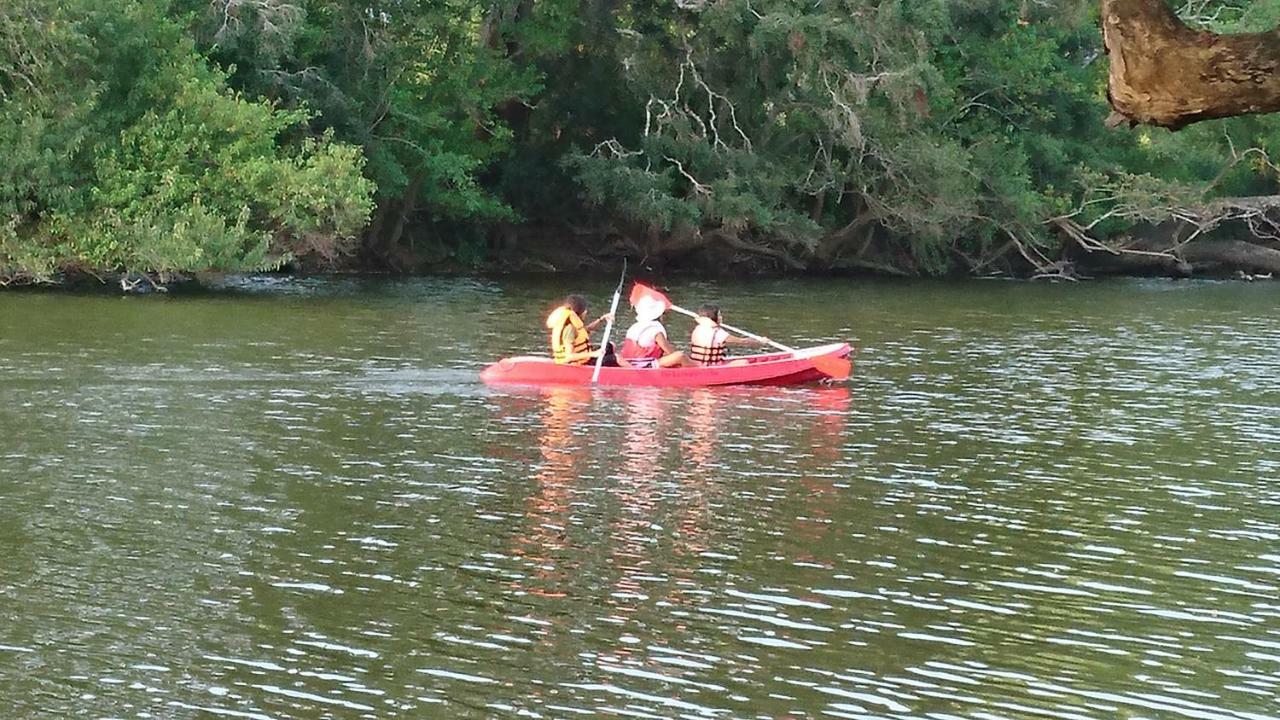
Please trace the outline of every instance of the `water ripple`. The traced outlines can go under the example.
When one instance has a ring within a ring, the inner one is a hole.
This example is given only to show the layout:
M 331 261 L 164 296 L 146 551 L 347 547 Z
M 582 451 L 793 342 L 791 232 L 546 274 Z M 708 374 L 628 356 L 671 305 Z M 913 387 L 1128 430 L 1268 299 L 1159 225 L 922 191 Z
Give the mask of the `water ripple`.
M 487 357 L 541 350 L 541 314 L 564 288 L 516 278 L 500 281 L 232 280 L 232 293 L 155 302 L 17 295 L 0 316 L 0 549 L 0 699 L 20 717 L 213 715 L 229 717 L 819 717 L 1273 718 L 1280 703 L 1280 459 L 1280 323 L 1274 300 L 1257 287 L 1139 282 L 1074 288 L 993 284 L 861 286 L 837 282 L 674 285 L 673 296 L 722 296 L 735 315 L 815 341 L 853 327 L 863 348 L 850 386 L 673 390 L 484 388 L 474 374 Z

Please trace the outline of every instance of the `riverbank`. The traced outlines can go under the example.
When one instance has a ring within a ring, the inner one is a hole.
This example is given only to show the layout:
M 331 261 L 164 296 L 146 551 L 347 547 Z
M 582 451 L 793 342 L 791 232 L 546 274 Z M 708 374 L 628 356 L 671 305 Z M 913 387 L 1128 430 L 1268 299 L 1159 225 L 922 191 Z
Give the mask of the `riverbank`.
M 695 276 L 713 278 L 740 277 L 903 279 L 926 277 L 1027 280 L 1078 281 L 1115 277 L 1152 277 L 1222 279 L 1250 281 L 1280 279 L 1280 243 L 1226 232 L 1184 243 L 1177 227 L 1150 227 L 1100 243 L 1074 241 L 1046 249 L 1009 243 L 979 264 L 957 258 L 943 274 L 925 274 L 899 254 L 871 249 L 856 258 L 822 258 L 815 255 L 786 254 L 763 245 L 741 245 L 686 231 L 642 236 L 569 227 L 498 227 L 478 241 L 466 242 L 456 237 L 433 237 L 421 232 L 409 232 L 409 241 L 395 251 L 376 255 L 365 250 L 323 261 L 293 261 L 266 275 L 327 276 L 464 276 L 612 274 L 626 261 L 634 274 Z M 32 286 L 145 294 L 218 284 L 221 273 L 149 273 L 71 269 L 34 282 L 26 277 L 0 286 Z

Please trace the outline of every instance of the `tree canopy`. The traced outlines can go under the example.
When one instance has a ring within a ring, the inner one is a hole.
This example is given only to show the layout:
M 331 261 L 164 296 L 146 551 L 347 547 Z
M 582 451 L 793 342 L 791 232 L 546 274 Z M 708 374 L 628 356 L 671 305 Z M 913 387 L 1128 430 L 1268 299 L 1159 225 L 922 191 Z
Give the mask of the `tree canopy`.
M 410 270 L 441 264 L 580 264 L 624 254 L 653 263 L 819 270 L 849 268 L 897 274 L 1004 273 L 1074 277 L 1082 257 L 1150 259 L 1163 269 L 1187 266 L 1191 245 L 1228 236 L 1268 248 L 1277 176 L 1269 154 L 1280 127 L 1268 114 L 1223 120 L 1174 132 L 1142 128 L 1108 130 L 1108 73 L 1100 15 L 1136 0 L 834 0 L 818 3 L 795 0 L 485 0 L 211 0 L 12 0 L 0 9 L 0 282 L 42 280 L 70 271 L 144 273 L 160 279 L 192 272 L 347 266 Z M 1154 1 L 1193 32 L 1241 33 L 1275 26 L 1280 0 L 1262 0 L 1243 7 L 1215 0 Z M 1154 245 L 1147 229 L 1158 225 L 1168 237 Z
M 0 9 L 0 253 L 0 268 L 9 279 L 42 279 L 65 269 L 137 271 L 161 276 L 207 270 L 259 270 L 274 267 L 292 256 L 330 255 L 357 236 L 370 213 L 372 184 L 360 173 L 364 162 L 358 146 L 302 131 L 310 114 L 252 97 L 228 85 L 228 75 L 199 52 L 184 25 L 168 18 L 170 4 L 151 0 L 118 2 L 15 0 Z

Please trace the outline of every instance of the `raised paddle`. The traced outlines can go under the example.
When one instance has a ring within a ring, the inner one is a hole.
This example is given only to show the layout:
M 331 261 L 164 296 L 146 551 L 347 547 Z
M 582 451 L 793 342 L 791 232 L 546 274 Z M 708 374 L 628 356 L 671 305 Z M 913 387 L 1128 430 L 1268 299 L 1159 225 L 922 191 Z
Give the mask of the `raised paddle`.
M 759 342 L 765 343 L 785 352 L 795 352 L 795 349 L 772 340 L 724 323 L 719 323 L 719 326 L 727 330 L 755 340 Z M 696 313 L 679 306 L 671 305 L 670 309 L 687 316 L 695 319 L 701 317 Z
M 614 322 L 614 318 L 620 298 L 625 279 L 627 264 L 626 258 L 624 256 L 622 271 L 618 285 L 613 296 L 603 340 L 600 349 L 600 353 L 596 361 L 591 380 L 592 384 L 597 383 L 606 351 L 608 347 L 608 343 Z

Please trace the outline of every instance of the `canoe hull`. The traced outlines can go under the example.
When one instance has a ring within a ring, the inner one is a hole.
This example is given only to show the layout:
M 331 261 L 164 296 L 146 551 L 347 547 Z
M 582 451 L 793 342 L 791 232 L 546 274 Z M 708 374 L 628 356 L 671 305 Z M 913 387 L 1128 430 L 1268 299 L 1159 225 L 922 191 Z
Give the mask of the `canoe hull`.
M 739 358 L 727 364 L 709 367 L 650 369 L 602 367 L 598 384 L 604 386 L 696 387 L 706 386 L 750 384 L 759 385 L 787 385 L 819 381 L 830 377 L 818 368 L 823 358 L 846 359 L 852 351 L 847 343 L 836 343 L 787 353 L 775 353 Z M 589 385 L 594 368 L 590 366 L 558 365 L 546 357 L 523 356 L 503 359 L 486 367 L 481 373 L 481 379 L 488 384 L 551 385 Z

